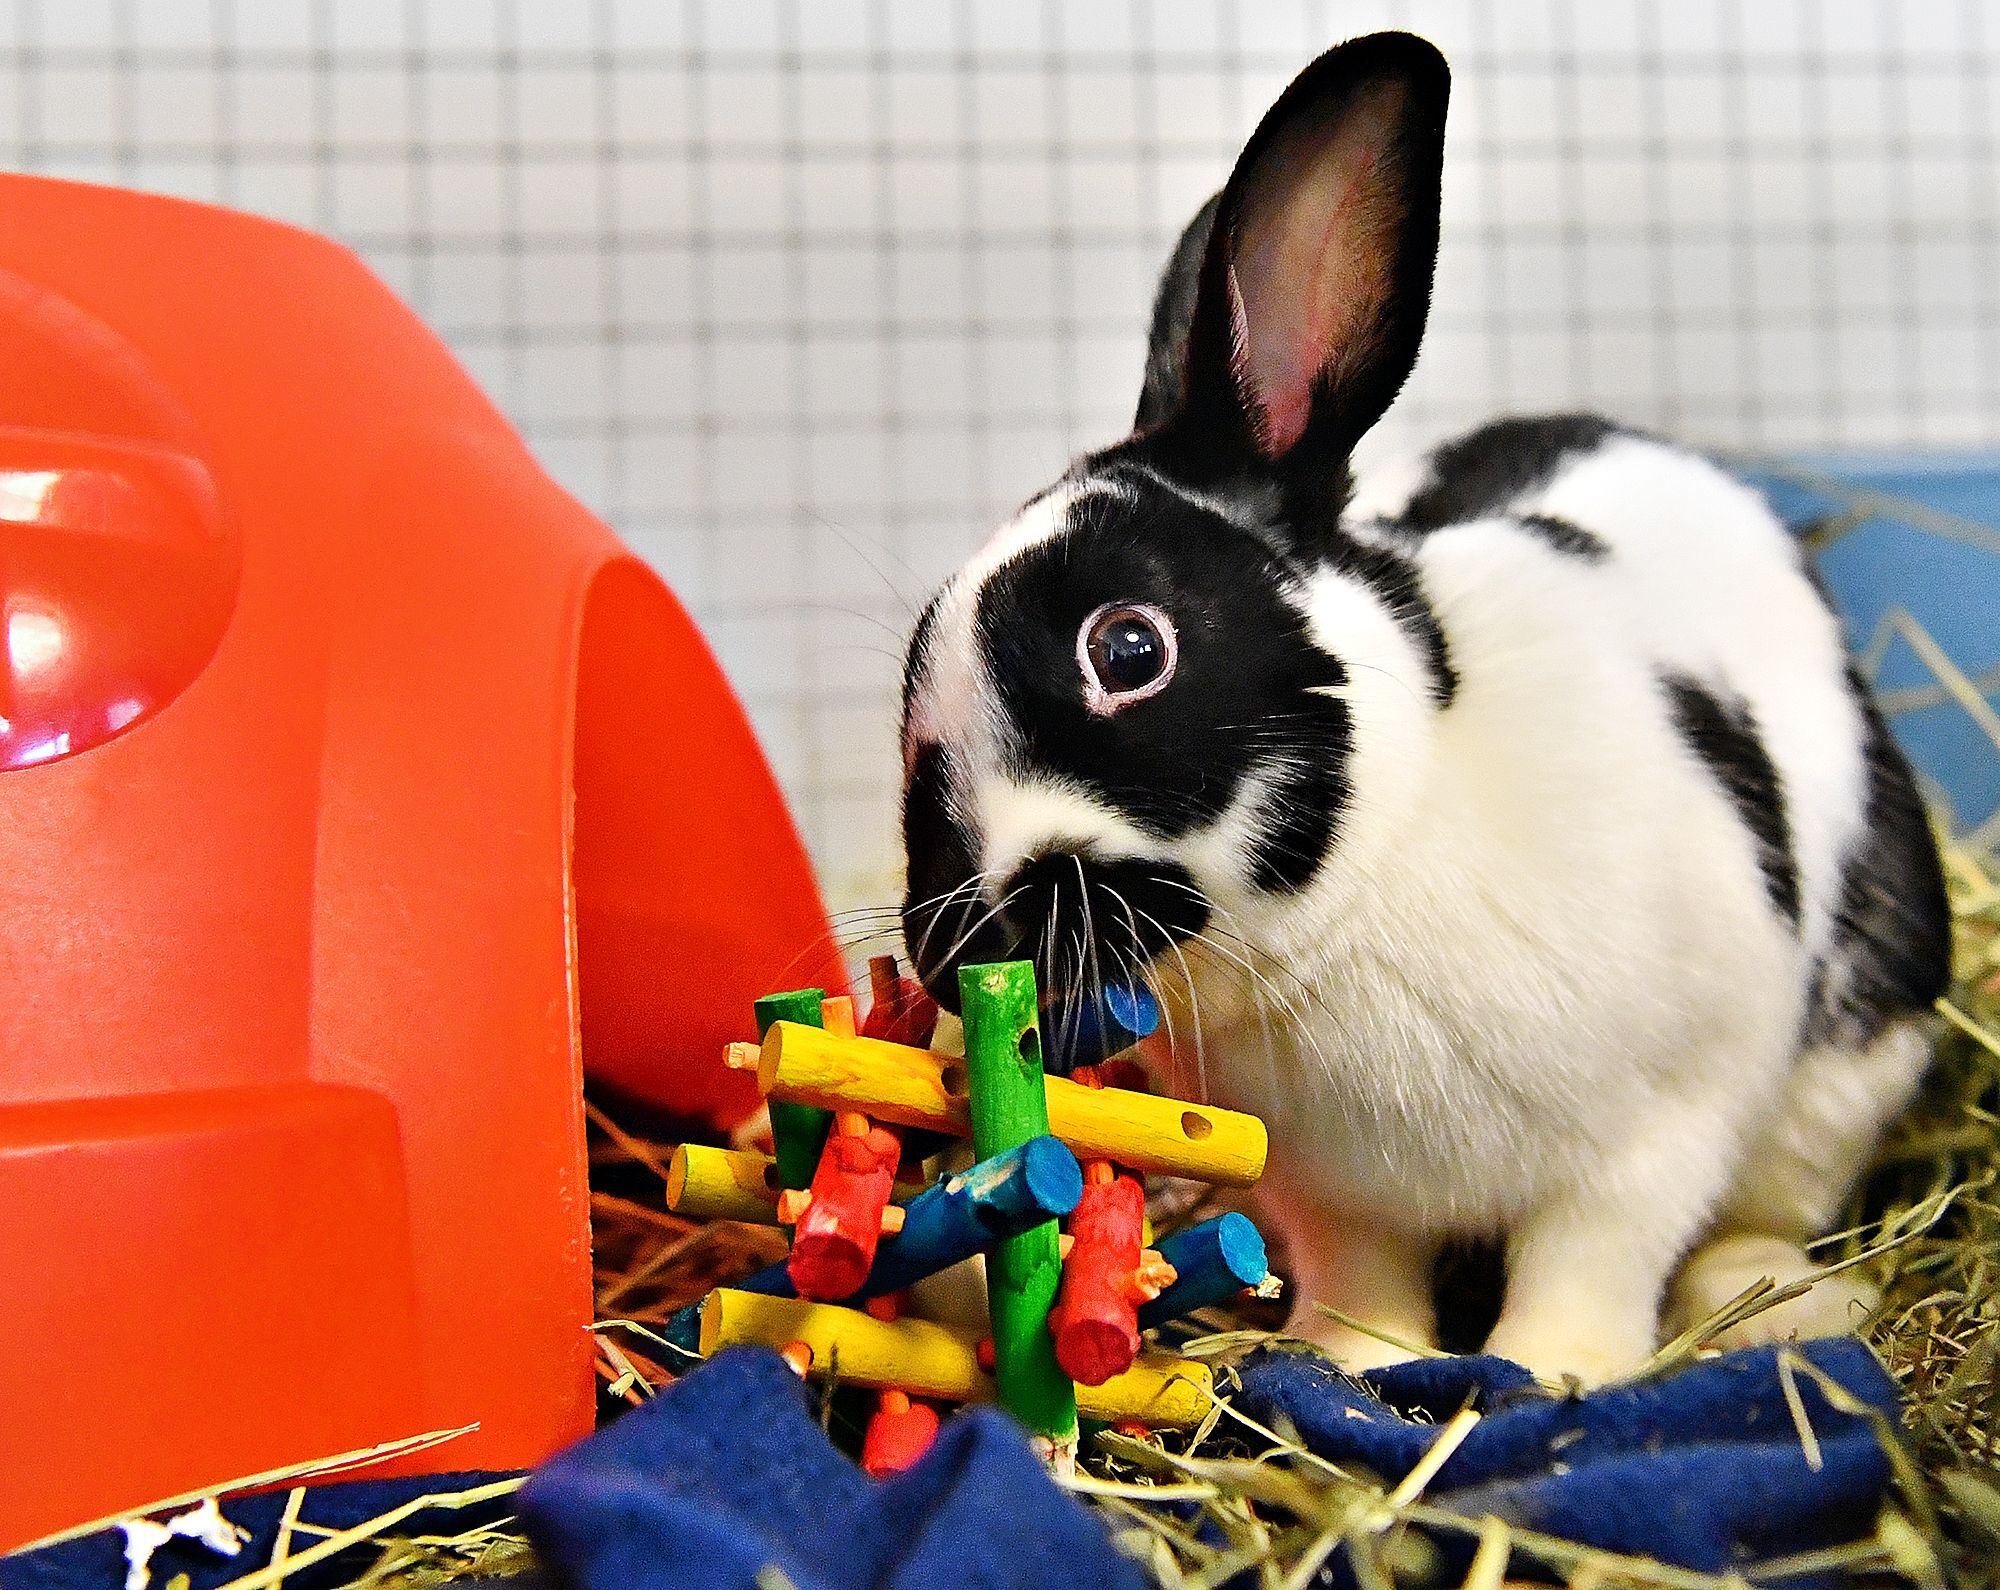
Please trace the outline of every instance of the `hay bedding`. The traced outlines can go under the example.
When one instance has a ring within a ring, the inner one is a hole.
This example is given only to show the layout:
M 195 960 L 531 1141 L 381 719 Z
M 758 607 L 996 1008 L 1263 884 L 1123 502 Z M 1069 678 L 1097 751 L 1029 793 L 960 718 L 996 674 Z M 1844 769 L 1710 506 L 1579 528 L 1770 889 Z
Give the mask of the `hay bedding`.
M 1834 1567 L 1861 1577 L 1926 1586 L 2000 1584 L 2000 1233 L 2000 859 L 1959 848 L 1947 856 L 1957 930 L 1956 979 L 1942 1010 L 1938 1057 L 1920 1097 L 1887 1137 L 1853 1208 L 1854 1225 L 1820 1245 L 1826 1264 L 1857 1267 L 1882 1287 L 1882 1302 L 1861 1330 L 1901 1386 L 1906 1404 L 1901 1431 L 1882 1430 L 1897 1477 L 1893 1502 L 1853 1546 L 1784 1565 L 1788 1577 Z M 1334 1470 L 1283 1430 L 1259 1425 L 1242 1412 L 1220 1410 L 1190 1441 L 1165 1443 L 1099 1435 L 1078 1485 L 1121 1540 L 1165 1585 L 1212 1586 L 1251 1566 L 1266 1585 L 1300 1585 L 1333 1550 L 1343 1551 L 1367 1590 L 1424 1579 L 1431 1559 L 1413 1523 L 1438 1525 L 1441 1514 L 1423 1502 L 1423 1475 L 1391 1476 L 1388 1484 Z M 1656 1586 L 1688 1590 L 1744 1583 L 1591 1551 L 1489 1522 L 1481 1529 L 1468 1584 L 1487 1590 L 1533 1563 L 1571 1584 Z M 750 1252 L 719 1232 L 712 1245 L 692 1244 L 653 1277 L 652 1317 L 704 1293 L 719 1277 L 767 1263 L 768 1246 Z M 1661 1348 L 1651 1372 L 1674 1368 L 1704 1351 L 1700 1338 L 1783 1300 L 1787 1291 L 1748 1293 L 1696 1333 Z M 1218 1318 L 1183 1349 L 1228 1364 L 1275 1337 Z M 1190 1500 L 1219 1528 L 1225 1546 L 1205 1542 L 1185 1514 Z M 1465 1431 L 1445 1423 L 1433 1470 Z M 658 1252 L 660 1240 L 641 1236 L 637 1245 Z
M 1882 1287 L 1882 1302 L 1860 1332 L 1890 1369 L 1906 1398 L 1901 1430 L 1880 1429 L 1896 1478 L 1891 1501 L 1876 1520 L 1859 1520 L 1854 1544 L 1766 1565 L 1753 1580 L 1774 1585 L 1832 1571 L 1866 1582 L 1938 1587 L 2000 1585 L 2000 1236 L 2000 858 L 1955 848 L 1947 861 L 1958 932 L 1955 986 L 1942 1006 L 1938 1059 L 1918 1101 L 1890 1133 L 1854 1206 L 1854 1226 L 1821 1245 L 1827 1264 L 1859 1267 Z M 1431 1454 L 1407 1473 L 1378 1477 L 1315 1457 L 1289 1428 L 1226 1404 L 1189 1438 L 1138 1440 L 1107 1432 L 1089 1442 L 1074 1486 L 1115 1537 L 1163 1586 L 1213 1588 L 1248 1570 L 1268 1590 L 1293 1590 L 1338 1558 L 1363 1590 L 1436 1582 L 1440 1559 L 1425 1530 L 1470 1547 L 1470 1568 L 1445 1580 L 1487 1590 L 1530 1576 L 1578 1586 L 1642 1586 L 1689 1590 L 1745 1586 L 1745 1578 L 1693 1573 L 1450 1512 L 1426 1500 L 1427 1483 L 1477 1422 L 1470 1413 L 1442 1420 Z M 686 1303 L 779 1257 L 783 1239 L 775 1230 L 685 1221 L 663 1211 L 661 1195 L 671 1138 L 632 1129 L 590 1104 L 601 1408 L 610 1417 L 671 1381 L 646 1330 Z M 415 1516 L 404 1506 L 339 1531 L 296 1529 L 287 1553 L 300 1569 L 333 1557 L 355 1565 L 346 1587 L 419 1587 L 532 1573 L 535 1559 L 517 1521 L 503 1514 L 454 1531 L 449 1509 L 466 1502 L 500 1506 L 516 1481 L 441 1496 L 442 1508 Z M 1227 1366 L 1281 1337 L 1212 1315 L 1182 1349 Z M 1769 1290 L 1748 1294 L 1707 1324 L 1710 1333 L 1787 1295 Z M 1655 1374 L 1703 1353 L 1699 1332 L 1662 1347 Z M 822 1410 L 835 1439 L 859 1440 L 835 1396 Z M 244 1590 L 284 1582 L 268 1568 L 244 1580 Z M 1815 1371 L 1801 1358 L 1787 1376 L 1809 1387 Z M 1815 1440 L 1810 1420 L 1798 1420 L 1801 1444 Z
M 1902 1429 L 1881 1431 L 1897 1477 L 1893 1502 L 1852 1547 L 1786 1566 L 1794 1574 L 1829 1568 L 1923 1586 L 2000 1586 L 2000 1177 L 2000 855 L 1952 846 L 1946 860 L 1956 928 L 1954 987 L 1941 1005 L 1938 1055 L 1918 1099 L 1887 1136 L 1851 1210 L 1853 1225 L 1819 1245 L 1827 1266 L 1858 1269 L 1881 1287 L 1881 1303 L 1859 1331 L 1893 1373 L 1906 1401 Z M 1252 1565 L 1265 1585 L 1300 1584 L 1332 1549 L 1345 1550 L 1366 1590 L 1424 1577 L 1425 1551 L 1409 1523 L 1438 1521 L 1403 1475 L 1391 1486 L 1335 1473 L 1282 1430 L 1257 1428 L 1242 1415 L 1221 1410 L 1190 1442 L 1146 1443 L 1100 1435 L 1079 1486 L 1121 1539 L 1166 1585 L 1211 1586 Z M 624 1317 L 657 1319 L 719 1282 L 770 1262 L 772 1234 L 733 1228 L 672 1236 L 612 1224 L 599 1227 L 637 1269 L 664 1250 L 675 1256 L 650 1275 L 645 1311 Z M 1581 1549 L 1487 1525 L 1467 1584 L 1486 1590 L 1502 1582 L 1516 1554 L 1571 1583 L 1695 1588 L 1743 1583 Z M 1670 1370 L 1704 1352 L 1703 1339 L 1788 1297 L 1788 1289 L 1754 1289 L 1694 1332 L 1662 1347 L 1649 1372 Z M 1183 1349 L 1226 1364 L 1275 1339 L 1272 1331 L 1217 1318 Z M 1185 1503 L 1195 1495 L 1229 1546 L 1205 1545 L 1185 1516 Z M 1438 1462 L 1453 1440 L 1447 1425 Z

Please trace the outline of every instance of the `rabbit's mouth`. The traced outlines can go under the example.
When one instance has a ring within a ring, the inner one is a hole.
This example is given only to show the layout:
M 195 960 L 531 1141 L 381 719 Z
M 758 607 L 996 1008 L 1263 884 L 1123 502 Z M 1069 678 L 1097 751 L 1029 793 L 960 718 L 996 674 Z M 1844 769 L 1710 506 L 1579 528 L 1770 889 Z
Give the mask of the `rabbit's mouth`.
M 922 924 L 906 919 L 913 961 L 928 990 L 949 1009 L 958 1009 L 957 971 L 961 965 L 1004 959 L 1031 959 L 1045 1008 L 1095 1009 L 1109 990 L 1145 983 L 1152 961 L 1206 929 L 1212 908 L 1186 868 L 1164 859 L 1129 857 L 1105 858 L 1082 850 L 1045 849 L 1026 860 L 998 885 L 936 911 Z M 1045 1050 L 1052 1070 L 1098 1058 L 1080 1051 L 1089 1042 L 1074 1022 L 1053 1021 L 1045 1031 Z
M 1176 862 L 1149 858 L 1101 858 L 1088 852 L 1064 848 L 1041 851 L 1020 865 L 1000 888 L 1004 917 L 1035 963 L 1045 993 L 1065 995 L 1137 977 L 1156 956 L 1200 933 L 1209 921 L 1210 904 L 1190 873 Z

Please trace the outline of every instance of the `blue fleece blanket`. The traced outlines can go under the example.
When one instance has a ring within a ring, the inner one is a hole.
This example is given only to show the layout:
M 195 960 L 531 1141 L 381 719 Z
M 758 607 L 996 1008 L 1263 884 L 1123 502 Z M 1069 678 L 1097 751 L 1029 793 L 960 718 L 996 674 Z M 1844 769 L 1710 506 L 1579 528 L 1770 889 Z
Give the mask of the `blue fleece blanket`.
M 1313 1355 L 1264 1353 L 1245 1366 L 1237 1405 L 1264 1423 L 1283 1415 L 1316 1454 L 1394 1478 L 1409 1471 L 1435 1438 L 1435 1426 L 1469 1404 L 1487 1410 L 1426 1489 L 1429 1498 L 1471 1518 L 1489 1513 L 1521 1528 L 1704 1571 L 1725 1572 L 1751 1561 L 1842 1543 L 1868 1534 L 1889 1479 L 1889 1459 L 1875 1420 L 1833 1408 L 1812 1372 L 1795 1368 L 1791 1376 L 1807 1435 L 1788 1403 L 1776 1349 L 1735 1352 L 1653 1381 L 1566 1399 L 1541 1394 L 1525 1371 L 1501 1359 L 1468 1356 L 1415 1362 L 1371 1375 L 1364 1389 Z M 1861 1406 L 1895 1419 L 1894 1383 L 1860 1341 L 1838 1337 L 1793 1349 Z
M 698 1368 L 665 1394 L 544 1465 L 514 1500 L 543 1559 L 560 1580 L 581 1590 L 756 1590 L 776 1567 L 799 1590 L 899 1590 L 1089 1584 L 1093 1590 L 1136 1590 L 1147 1581 L 1082 1504 L 1055 1487 L 1003 1414 L 972 1408 L 947 1421 L 931 1453 L 905 1475 L 871 1482 L 821 1433 L 816 1397 L 769 1351 L 736 1349 Z M 1265 1351 L 1243 1365 L 1235 1405 L 1266 1426 L 1284 1420 L 1315 1453 L 1393 1479 L 1405 1474 L 1436 1438 L 1438 1424 L 1469 1403 L 1484 1414 L 1427 1488 L 1429 1500 L 1472 1518 L 1491 1513 L 1522 1527 L 1710 1572 L 1865 1535 L 1888 1482 L 1888 1460 L 1869 1418 L 1832 1407 L 1812 1373 L 1792 1377 L 1812 1451 L 1787 1400 L 1776 1354 L 1767 1349 L 1731 1354 L 1650 1383 L 1564 1400 L 1541 1394 L 1518 1367 L 1482 1356 L 1413 1363 L 1354 1382 L 1312 1356 Z M 113 1534 L 0 1561 L 0 1586 L 20 1590 L 122 1583 L 121 1539 Z M 225 1583 L 267 1559 L 282 1496 L 229 1502 L 223 1511 L 257 1538 L 228 1562 L 178 1540 L 157 1558 L 156 1585 L 186 1571 L 194 1590 Z M 1859 1342 L 1834 1339 L 1800 1350 L 1856 1404 L 1894 1416 L 1894 1386 Z M 436 1479 L 322 1487 L 307 1502 L 306 1520 L 331 1525 L 375 1515 L 401 1496 L 456 1486 Z M 474 1520 L 457 1514 L 413 1518 L 406 1529 L 464 1528 Z M 1445 1552 L 1462 1554 L 1466 1537 L 1440 1534 Z

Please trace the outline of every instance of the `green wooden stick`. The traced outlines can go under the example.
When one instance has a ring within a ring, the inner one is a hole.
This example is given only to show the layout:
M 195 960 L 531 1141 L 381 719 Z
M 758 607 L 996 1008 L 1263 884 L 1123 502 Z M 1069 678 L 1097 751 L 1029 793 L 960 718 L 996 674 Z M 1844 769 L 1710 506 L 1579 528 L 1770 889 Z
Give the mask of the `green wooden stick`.
M 967 1080 L 975 1157 L 982 1161 L 1049 1131 L 1033 969 L 1028 962 L 963 966 L 959 975 L 966 1043 Z M 1001 1401 L 1030 1431 L 1060 1446 L 1072 1446 L 1079 1437 L 1074 1383 L 1060 1370 L 1047 1321 L 1061 1278 L 1058 1226 L 1050 1221 L 1003 1241 L 990 1253 L 986 1265 L 995 1354 L 995 1376 Z
M 831 1112 L 816 1107 L 774 1100 L 769 1103 L 777 1173 L 781 1189 L 809 1189 L 833 1120 Z M 776 1021 L 787 1021 L 814 1027 L 822 1026 L 823 989 L 812 988 L 767 995 L 754 1001 L 753 1010 L 760 1041 Z

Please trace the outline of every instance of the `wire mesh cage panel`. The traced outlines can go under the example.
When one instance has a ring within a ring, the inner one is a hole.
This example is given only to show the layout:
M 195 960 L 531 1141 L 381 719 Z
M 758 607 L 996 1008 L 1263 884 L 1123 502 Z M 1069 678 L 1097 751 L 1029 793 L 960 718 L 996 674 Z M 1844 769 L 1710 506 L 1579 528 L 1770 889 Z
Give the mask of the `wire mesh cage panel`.
M 0 160 L 27 169 L 221 201 L 328 231 L 352 244 L 439 329 L 565 482 L 627 535 L 692 605 L 753 712 L 838 905 L 896 894 L 894 703 L 901 641 L 920 596 L 1075 448 L 1114 438 L 1130 419 L 1153 272 L 1277 89 L 1327 43 L 1384 25 L 1425 31 L 1455 65 L 1443 243 L 1431 338 L 1414 380 L 1367 452 L 1406 447 L 1502 410 L 1588 406 L 1723 448 L 1770 451 L 1988 446 L 2000 404 L 1999 9 L 1983 0 L 1408 0 L 1025 4 L 1010 0 L 311 0 L 20 0 L 0 14 Z

